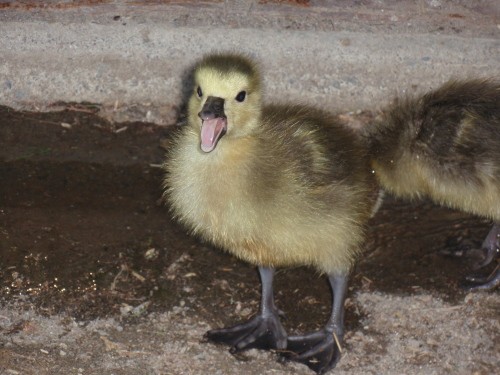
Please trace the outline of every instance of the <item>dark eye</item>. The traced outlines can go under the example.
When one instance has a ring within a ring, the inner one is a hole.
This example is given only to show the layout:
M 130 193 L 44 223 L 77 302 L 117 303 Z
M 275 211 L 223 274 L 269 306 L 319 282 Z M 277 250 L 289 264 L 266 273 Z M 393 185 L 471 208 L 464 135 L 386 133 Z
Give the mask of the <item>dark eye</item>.
M 202 97 L 203 94 L 201 89 L 198 85 L 197 91 L 197 95 L 200 97 Z
M 243 102 L 245 100 L 246 96 L 246 91 L 242 91 L 238 93 L 235 99 L 239 102 Z

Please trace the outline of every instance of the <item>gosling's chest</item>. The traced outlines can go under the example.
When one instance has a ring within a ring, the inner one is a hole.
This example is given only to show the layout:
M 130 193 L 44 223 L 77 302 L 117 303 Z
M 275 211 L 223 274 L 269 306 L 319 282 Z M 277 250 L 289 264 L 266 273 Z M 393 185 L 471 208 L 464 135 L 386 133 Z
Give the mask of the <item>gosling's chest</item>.
M 234 230 L 241 225 L 243 219 L 247 220 L 253 216 L 254 196 L 248 170 L 245 165 L 229 161 L 222 161 L 212 155 L 206 155 L 200 154 L 195 157 L 191 156 L 185 159 L 180 158 L 171 170 L 170 185 L 170 202 L 177 215 L 190 226 L 198 230 L 210 230 L 223 231 Z

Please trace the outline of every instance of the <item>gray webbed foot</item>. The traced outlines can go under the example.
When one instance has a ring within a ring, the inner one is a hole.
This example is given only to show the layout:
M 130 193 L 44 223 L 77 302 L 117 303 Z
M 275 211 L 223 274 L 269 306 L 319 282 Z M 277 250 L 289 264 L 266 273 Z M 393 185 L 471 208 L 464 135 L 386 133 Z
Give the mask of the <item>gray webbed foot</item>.
M 488 234 L 484 241 L 483 240 L 482 248 L 484 252 L 484 256 L 483 260 L 476 264 L 474 268 L 477 269 L 482 269 L 489 266 L 494 262 L 497 262 L 496 266 L 493 271 L 486 276 L 482 276 L 470 275 L 466 277 L 465 288 L 471 291 L 484 290 L 490 290 L 494 289 L 500 285 L 500 224 L 495 223 Z
M 231 347 L 230 352 L 234 354 L 244 350 L 254 348 L 268 350 L 274 349 L 281 350 L 286 347 L 287 339 L 287 335 L 285 330 L 280 321 L 281 311 L 275 306 L 273 292 L 273 281 L 275 270 L 270 267 L 259 267 L 259 272 L 262 284 L 262 296 L 260 312 L 247 322 L 227 328 L 211 330 L 206 333 L 205 338 L 212 342 L 225 344 Z
M 231 346 L 230 352 L 234 354 L 244 350 L 254 348 L 266 350 L 276 349 L 279 350 L 286 348 L 287 337 L 286 332 L 280 322 L 278 313 L 274 313 L 267 316 L 258 315 L 247 322 L 227 328 L 211 330 L 206 333 L 205 338 L 212 342 L 225 344 Z
M 471 244 L 463 244 L 453 251 L 443 251 L 443 254 L 458 257 L 466 257 L 476 259 L 472 267 L 476 272 L 467 276 L 462 286 L 469 291 L 484 290 L 492 290 L 500 285 L 500 258 L 500 224 L 495 223 L 480 247 L 474 246 Z M 497 264 L 492 272 L 490 267 L 493 266 L 495 261 Z M 478 269 L 482 274 L 480 277 L 477 273 Z M 489 273 L 486 269 L 485 268 L 489 269 Z M 485 271 L 487 274 L 485 277 Z
M 293 336 L 288 338 L 287 347 L 286 351 L 279 353 L 284 359 L 298 362 L 306 365 L 318 374 L 323 374 L 335 367 L 341 356 L 340 342 L 341 338 L 334 336 L 333 332 L 325 329 L 301 336 Z
M 500 286 L 500 264 L 496 266 L 493 272 L 486 276 L 477 276 L 471 275 L 467 276 L 463 284 L 463 288 L 469 291 L 492 290 Z
M 341 273 L 339 274 L 329 274 L 329 280 L 332 290 L 333 301 L 332 306 L 332 312 L 329 321 L 322 330 L 304 335 L 288 337 L 287 346 L 285 351 L 280 352 L 281 358 L 305 364 L 314 371 L 319 374 L 324 374 L 335 366 L 341 357 L 341 343 L 343 338 L 344 326 L 344 304 L 347 290 L 348 280 L 348 274 Z

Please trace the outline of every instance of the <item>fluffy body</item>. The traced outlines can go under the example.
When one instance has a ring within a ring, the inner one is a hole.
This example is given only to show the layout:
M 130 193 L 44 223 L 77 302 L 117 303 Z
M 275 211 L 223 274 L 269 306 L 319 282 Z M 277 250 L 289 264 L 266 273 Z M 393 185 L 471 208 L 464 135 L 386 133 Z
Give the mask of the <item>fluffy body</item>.
M 175 216 L 196 234 L 242 259 L 259 266 L 272 266 L 311 265 L 323 272 L 347 273 L 352 264 L 363 240 L 363 224 L 369 213 L 368 195 L 370 174 L 366 155 L 353 134 L 324 112 L 304 106 L 273 105 L 262 108 L 259 75 L 254 65 L 242 57 L 232 55 L 227 66 L 221 66 L 220 60 L 209 57 L 201 62 L 195 72 L 195 90 L 189 102 L 188 123 L 177 136 L 167 161 L 166 193 Z M 224 97 L 228 125 L 227 132 L 212 153 L 200 151 L 200 120 L 198 115 L 207 96 Z M 242 104 L 234 99 L 243 89 L 247 94 L 247 98 Z M 201 98 L 198 94 L 198 88 L 204 91 Z
M 492 219 L 496 222 L 500 222 L 500 81 L 488 80 L 468 80 L 466 81 L 450 81 L 434 91 L 419 97 L 398 99 L 383 113 L 382 119 L 373 126 L 367 128 L 367 136 L 371 145 L 372 165 L 379 182 L 384 188 L 397 196 L 410 198 L 427 197 L 440 204 Z
M 347 273 L 360 249 L 363 236 L 363 224 L 369 213 L 369 167 L 365 153 L 351 133 L 326 114 L 314 109 L 298 106 L 270 106 L 248 118 L 250 122 L 258 119 L 251 131 L 234 137 L 229 126 L 227 135 L 222 138 L 214 152 L 207 154 L 199 150 L 200 126 L 195 115 L 200 110 L 197 105 L 192 105 L 188 125 L 180 131 L 168 159 L 167 195 L 175 216 L 196 234 L 242 259 L 260 266 L 276 266 L 310 265 L 325 273 Z M 228 121 L 231 125 L 231 117 L 228 110 Z

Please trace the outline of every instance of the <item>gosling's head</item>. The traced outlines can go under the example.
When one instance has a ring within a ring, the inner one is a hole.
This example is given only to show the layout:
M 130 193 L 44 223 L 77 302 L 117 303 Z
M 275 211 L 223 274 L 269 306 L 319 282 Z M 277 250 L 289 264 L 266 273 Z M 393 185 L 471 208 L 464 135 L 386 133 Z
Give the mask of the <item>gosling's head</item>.
M 259 74 L 255 65 L 248 59 L 240 55 L 232 54 L 212 54 L 201 60 L 194 70 L 194 85 L 188 108 L 189 123 L 200 131 L 201 150 L 205 152 L 210 152 L 214 150 L 219 142 L 223 137 L 228 140 L 249 135 L 254 131 L 260 121 L 261 107 L 261 86 Z

